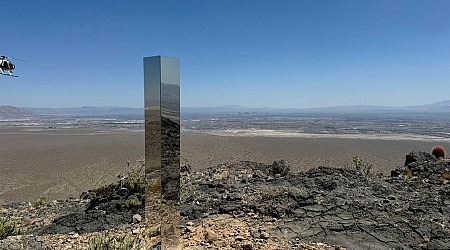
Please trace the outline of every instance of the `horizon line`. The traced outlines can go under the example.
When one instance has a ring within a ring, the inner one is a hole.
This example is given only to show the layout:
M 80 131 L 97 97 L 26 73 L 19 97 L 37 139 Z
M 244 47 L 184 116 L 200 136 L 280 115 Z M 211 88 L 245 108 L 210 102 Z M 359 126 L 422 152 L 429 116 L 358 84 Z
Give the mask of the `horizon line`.
M 351 107 L 369 107 L 392 108 L 403 108 L 421 106 L 431 105 L 440 103 L 445 102 L 450 102 L 450 99 L 446 100 L 443 100 L 432 103 L 411 105 L 396 106 L 388 105 L 381 105 L 363 104 L 345 105 L 329 106 L 307 107 L 259 107 L 249 106 L 234 104 L 214 106 L 180 106 L 180 108 L 237 108 L 260 109 L 321 109 L 328 108 Z M 144 106 L 140 107 L 123 106 L 111 105 L 112 106 L 104 105 L 100 106 L 86 105 L 81 106 L 51 107 L 43 107 L 17 106 L 5 104 L 1 104 L 0 106 L 7 106 L 19 108 L 44 109 L 70 109 L 93 108 L 123 108 L 140 109 L 140 108 L 144 109 Z

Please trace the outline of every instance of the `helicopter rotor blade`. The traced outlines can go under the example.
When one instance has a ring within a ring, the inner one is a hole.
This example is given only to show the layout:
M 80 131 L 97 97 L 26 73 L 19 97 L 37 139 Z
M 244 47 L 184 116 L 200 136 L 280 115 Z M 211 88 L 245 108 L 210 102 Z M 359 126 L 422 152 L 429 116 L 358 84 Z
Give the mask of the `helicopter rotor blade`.
M 7 56 L 4 57 L 10 59 L 11 59 L 19 61 L 27 62 L 31 62 L 29 61 L 18 58 Z
M 14 60 L 26 62 L 31 62 L 29 61 L 17 58 L 12 57 L 8 57 Z

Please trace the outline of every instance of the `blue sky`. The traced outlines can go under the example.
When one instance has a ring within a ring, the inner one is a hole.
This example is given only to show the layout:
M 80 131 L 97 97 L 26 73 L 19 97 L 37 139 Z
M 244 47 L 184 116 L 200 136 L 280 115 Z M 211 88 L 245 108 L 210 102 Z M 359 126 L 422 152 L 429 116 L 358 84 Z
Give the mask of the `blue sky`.
M 0 77 L 0 104 L 28 107 L 126 106 L 143 107 L 143 69 L 142 60 L 143 56 L 162 55 L 177 57 L 181 59 L 181 105 L 193 107 L 236 105 L 256 107 L 295 107 L 302 108 L 359 104 L 401 106 L 432 103 L 450 98 L 450 1 L 297 1 L 229 0 L 155 1 L 147 0 L 125 1 L 80 1 L 59 0 L 23 1 L 17 0 L 3 6 L 2 17 L 1 54 L 31 61 L 30 63 L 15 61 L 18 78 Z

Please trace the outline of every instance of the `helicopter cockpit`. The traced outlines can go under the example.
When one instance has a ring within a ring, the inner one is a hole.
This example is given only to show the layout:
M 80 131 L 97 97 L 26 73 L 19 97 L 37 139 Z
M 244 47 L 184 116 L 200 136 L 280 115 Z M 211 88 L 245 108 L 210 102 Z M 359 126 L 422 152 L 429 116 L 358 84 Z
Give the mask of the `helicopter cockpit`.
M 15 69 L 15 65 L 9 61 L 5 60 L 2 60 L 0 66 L 1 64 L 1 67 L 9 70 L 13 70 Z
M 18 77 L 12 74 L 12 70 L 16 69 L 15 68 L 15 65 L 9 60 L 8 60 L 6 56 L 0 56 L 0 74 L 2 75 L 6 75 L 16 77 Z M 6 70 L 8 74 L 5 74 L 4 70 Z

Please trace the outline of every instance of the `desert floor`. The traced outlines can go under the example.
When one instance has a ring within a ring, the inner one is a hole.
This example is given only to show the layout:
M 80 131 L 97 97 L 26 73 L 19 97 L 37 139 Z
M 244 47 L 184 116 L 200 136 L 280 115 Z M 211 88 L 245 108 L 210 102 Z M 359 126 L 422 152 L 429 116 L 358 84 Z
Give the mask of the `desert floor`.
M 436 141 L 418 138 L 405 139 L 400 136 L 386 138 L 362 136 L 358 138 L 324 138 L 312 136 L 302 137 L 253 136 L 225 136 L 185 132 L 182 136 L 181 146 L 182 152 L 181 156 L 182 162 L 189 164 L 195 168 L 202 168 L 227 162 L 246 161 L 254 161 L 264 163 L 271 163 L 277 159 L 284 159 L 292 166 L 292 170 L 297 171 L 307 170 L 313 167 L 321 166 L 342 167 L 352 163 L 352 157 L 357 156 L 372 164 L 374 171 L 381 172 L 387 175 L 397 166 L 403 166 L 406 154 L 412 151 L 421 151 L 430 152 L 434 146 L 441 145 L 445 148 L 450 149 L 450 142 Z
M 117 179 L 117 174 L 123 174 L 127 172 L 127 159 L 134 163 L 144 156 L 144 132 L 135 130 L 112 130 L 106 131 L 87 129 L 53 130 L 26 130 L 18 128 L 9 129 L 1 128 L 0 133 L 0 203 L 15 201 L 34 201 L 40 197 L 50 200 L 59 199 L 65 199 L 69 197 L 78 197 L 81 192 L 112 182 Z
M 0 204 L 15 201 L 33 201 L 43 196 L 46 200 L 63 199 L 70 197 L 78 197 L 80 193 L 117 180 L 117 175 L 127 173 L 127 159 L 134 164 L 144 156 L 144 131 L 124 129 L 106 131 L 89 129 L 51 130 L 28 130 L 21 128 L 0 128 Z M 354 155 L 364 158 L 368 162 L 374 164 L 374 170 L 388 174 L 394 168 L 403 164 L 405 155 L 413 150 L 430 151 L 433 146 L 439 144 L 450 150 L 450 143 L 415 140 L 399 140 L 327 138 L 303 138 L 256 136 L 247 137 L 210 135 L 181 131 L 181 163 L 188 163 L 195 169 L 228 162 L 251 161 L 270 163 L 277 159 L 287 160 L 295 171 L 306 170 L 320 165 L 331 166 L 343 166 L 350 163 Z

